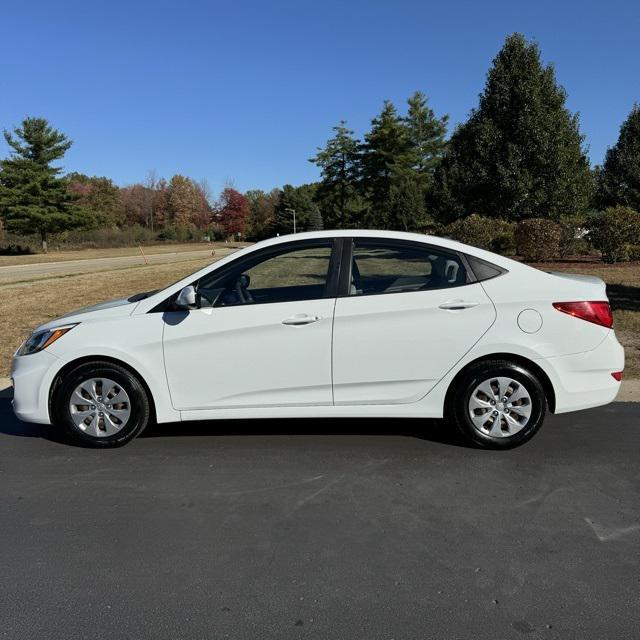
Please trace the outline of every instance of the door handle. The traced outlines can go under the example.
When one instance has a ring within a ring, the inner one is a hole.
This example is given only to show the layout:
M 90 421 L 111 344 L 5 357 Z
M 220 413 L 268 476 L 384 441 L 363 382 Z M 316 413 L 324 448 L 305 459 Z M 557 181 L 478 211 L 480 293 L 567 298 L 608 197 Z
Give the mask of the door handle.
M 440 309 L 449 310 L 461 310 L 478 306 L 480 302 L 472 301 L 455 300 L 442 303 L 439 307 Z
M 294 326 L 298 326 L 310 324 L 318 321 L 322 318 L 319 316 L 312 316 L 305 314 L 297 314 L 297 315 L 287 318 L 282 321 L 282 324 L 287 325 Z

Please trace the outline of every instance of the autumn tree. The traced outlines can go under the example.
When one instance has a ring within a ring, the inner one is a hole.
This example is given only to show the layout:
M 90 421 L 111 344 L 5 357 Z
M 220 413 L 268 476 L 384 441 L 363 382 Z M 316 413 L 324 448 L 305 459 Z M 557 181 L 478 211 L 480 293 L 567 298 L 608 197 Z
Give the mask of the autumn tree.
M 5 140 L 11 148 L 10 156 L 0 162 L 0 214 L 7 230 L 21 234 L 38 233 L 41 239 L 43 250 L 47 251 L 47 242 L 50 234 L 74 228 L 91 225 L 85 210 L 75 205 L 74 196 L 68 189 L 68 182 L 60 176 L 61 168 L 51 164 L 62 158 L 73 142 L 54 128 L 44 118 L 27 118 L 12 132 L 4 131 Z
M 245 233 L 247 239 L 257 241 L 267 238 L 273 235 L 276 208 L 279 201 L 279 191 L 275 189 L 269 192 L 257 190 L 250 190 L 245 193 L 249 206 L 249 211 Z
M 190 179 L 181 175 L 173 175 L 167 187 L 168 224 L 183 230 L 195 227 L 203 229 L 210 223 L 210 208 L 198 186 Z
M 121 226 L 124 221 L 124 209 L 120 189 L 107 177 L 92 177 L 79 173 L 72 173 L 67 175 L 69 189 L 76 199 L 76 204 L 84 209 L 91 219 L 93 226 L 100 228 Z
M 567 110 L 565 90 L 557 84 L 553 65 L 542 65 L 538 45 L 527 42 L 521 34 L 513 34 L 507 38 L 503 47 L 494 60 L 477 108 L 473 110 L 468 121 L 457 128 L 450 141 L 447 152 L 437 172 L 434 203 L 444 221 L 472 213 L 512 220 L 539 217 L 557 217 L 583 212 L 588 206 L 592 192 L 593 182 L 579 127 L 578 117 Z
M 126 226 L 132 226 L 136 225 L 143 226 L 149 226 L 149 221 L 152 214 L 151 205 L 153 195 L 148 188 L 141 184 L 134 184 L 121 188 L 120 193 L 120 198 L 122 203 L 124 218 L 124 222 Z
M 216 215 L 216 219 L 223 229 L 226 235 L 230 237 L 243 235 L 245 231 L 248 217 L 249 217 L 249 202 L 247 198 L 232 187 L 226 187 L 221 193 Z

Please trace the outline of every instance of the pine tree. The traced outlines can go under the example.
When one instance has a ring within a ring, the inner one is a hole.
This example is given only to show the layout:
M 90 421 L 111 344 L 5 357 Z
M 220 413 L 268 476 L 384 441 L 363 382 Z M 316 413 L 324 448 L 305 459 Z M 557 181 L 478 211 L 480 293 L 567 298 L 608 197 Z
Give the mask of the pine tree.
M 318 208 L 315 199 L 318 184 L 306 184 L 296 187 L 289 185 L 284 185 L 279 195 L 279 199 L 275 211 L 275 217 L 274 232 L 281 235 L 293 233 L 294 229 L 293 214 L 295 210 L 295 232 L 310 231 L 318 222 L 317 214 Z
M 12 133 L 5 130 L 4 137 L 12 150 L 10 156 L 0 162 L 0 215 L 4 220 L 6 229 L 21 234 L 39 233 L 43 249 L 47 252 L 47 242 L 50 234 L 82 226 L 91 226 L 91 220 L 84 210 L 74 205 L 74 195 L 68 190 L 68 182 L 59 176 L 63 169 L 51 165 L 57 160 L 61 159 L 73 143 L 64 134 L 52 128 L 44 118 L 28 118 Z
M 408 99 L 408 113 L 404 119 L 410 146 L 410 152 L 412 165 L 425 188 L 430 188 L 434 173 L 442 158 L 447 145 L 445 138 L 447 129 L 448 115 L 437 118 L 432 109 L 428 106 L 426 97 L 423 93 L 418 91 Z
M 472 111 L 470 118 L 453 133 L 446 156 L 437 172 L 434 202 L 444 220 L 474 213 L 516 220 L 532 217 L 557 217 L 586 211 L 594 186 L 580 131 L 577 115 L 572 115 L 565 107 L 566 94 L 563 88 L 557 85 L 553 66 L 542 66 L 538 45 L 527 42 L 521 34 L 513 34 L 507 38 L 505 44 L 494 60 L 478 107 Z
M 371 129 L 365 136 L 365 142 L 362 146 L 361 165 L 361 190 L 367 201 L 365 216 L 366 223 L 369 227 L 382 229 L 393 228 L 391 195 L 392 185 L 403 177 L 411 167 L 410 146 L 407 130 L 394 105 L 389 101 L 385 101 L 382 112 L 372 120 Z
M 635 104 L 626 120 L 622 125 L 617 143 L 607 151 L 603 167 L 599 172 L 598 179 L 597 205 L 602 208 L 619 205 L 630 207 L 640 212 L 640 105 Z
M 319 148 L 315 157 L 309 160 L 320 167 L 322 178 L 316 193 L 316 199 L 319 204 L 326 228 L 348 228 L 352 226 L 358 226 L 358 219 L 362 209 L 362 201 L 358 192 L 359 162 L 359 143 L 353 136 L 354 132 L 346 127 L 346 122 L 342 120 L 338 126 L 332 127 L 335 133 L 334 137 L 328 140 L 324 148 Z

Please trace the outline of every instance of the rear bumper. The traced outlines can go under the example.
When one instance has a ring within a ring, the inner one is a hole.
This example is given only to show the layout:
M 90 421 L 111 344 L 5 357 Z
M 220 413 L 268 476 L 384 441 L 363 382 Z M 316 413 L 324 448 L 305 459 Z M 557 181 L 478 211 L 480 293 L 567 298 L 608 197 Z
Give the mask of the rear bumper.
M 22 421 L 44 424 L 50 424 L 48 392 L 55 375 L 64 363 L 60 359 L 46 351 L 13 358 L 11 374 L 14 390 L 12 405 L 16 417 Z
M 540 363 L 549 375 L 554 388 L 556 399 L 555 413 L 562 413 L 599 406 L 612 402 L 618 394 L 620 383 L 613 378 L 611 373 L 624 370 L 624 350 L 617 340 L 615 333 L 612 329 L 599 346 L 589 352 L 548 358 Z

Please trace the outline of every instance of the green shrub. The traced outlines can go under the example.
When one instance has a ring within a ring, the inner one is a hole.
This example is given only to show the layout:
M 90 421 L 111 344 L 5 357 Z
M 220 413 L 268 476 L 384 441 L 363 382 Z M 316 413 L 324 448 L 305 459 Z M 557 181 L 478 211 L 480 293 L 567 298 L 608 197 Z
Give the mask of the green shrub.
M 488 219 L 493 237 L 490 243 L 490 250 L 503 255 L 514 255 L 516 251 L 515 232 L 515 224 L 499 218 L 495 219 Z
M 586 220 L 585 216 L 579 215 L 566 215 L 559 218 L 558 222 L 561 232 L 559 244 L 559 257 L 564 258 L 570 256 L 583 255 L 588 248 L 588 242 L 585 238 L 586 232 Z
M 640 261 L 640 244 L 633 244 L 628 246 L 627 250 L 628 254 L 629 261 Z
M 172 227 L 167 227 L 158 233 L 157 239 L 161 241 L 175 241 L 177 237 L 176 229 Z
M 562 230 L 561 232 L 561 226 L 550 220 L 541 218 L 533 218 L 519 222 L 516 229 L 516 237 L 517 253 L 526 261 L 540 262 L 555 259 L 559 257 L 559 248 Z
M 601 252 L 603 261 L 609 263 L 629 260 L 629 245 L 640 245 L 640 213 L 628 207 L 617 206 L 608 208 L 601 214 L 592 218 L 589 224 L 589 238 L 595 248 Z
M 0 255 L 7 255 L 11 256 L 18 255 L 28 255 L 34 253 L 32 247 L 26 245 L 13 243 L 4 243 L 4 242 L 0 244 Z

